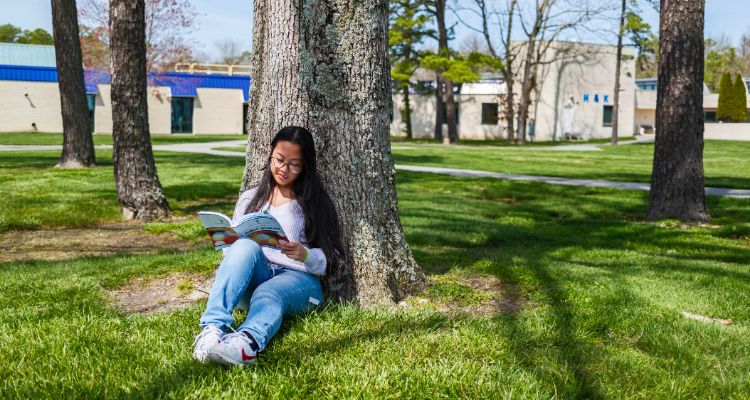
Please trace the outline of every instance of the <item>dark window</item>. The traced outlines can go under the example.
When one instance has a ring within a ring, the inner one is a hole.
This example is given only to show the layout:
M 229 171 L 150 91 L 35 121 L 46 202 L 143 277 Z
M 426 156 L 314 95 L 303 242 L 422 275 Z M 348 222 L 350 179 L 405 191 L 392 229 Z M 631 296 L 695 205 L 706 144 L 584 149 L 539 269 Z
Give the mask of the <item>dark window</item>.
M 603 105 L 603 126 L 606 127 L 610 127 L 612 126 L 612 122 L 613 106 L 609 105 L 605 105 L 604 107 Z
M 707 123 L 717 122 L 716 117 L 716 112 L 714 111 L 708 111 L 704 112 L 704 121 Z
M 87 94 L 87 104 L 88 108 L 89 124 L 91 133 L 94 133 L 94 118 L 95 114 L 96 96 L 95 94 Z
M 193 111 L 193 97 L 172 97 L 171 106 L 171 133 L 192 133 L 193 129 L 192 127 Z
M 442 104 L 442 115 L 443 117 L 442 122 L 443 124 L 447 124 L 447 109 L 446 104 L 444 101 Z M 459 110 L 459 103 L 455 101 L 454 105 L 456 121 L 457 121 L 457 125 L 460 125 Z
M 484 125 L 498 125 L 498 103 L 482 103 L 482 107 L 481 122 Z

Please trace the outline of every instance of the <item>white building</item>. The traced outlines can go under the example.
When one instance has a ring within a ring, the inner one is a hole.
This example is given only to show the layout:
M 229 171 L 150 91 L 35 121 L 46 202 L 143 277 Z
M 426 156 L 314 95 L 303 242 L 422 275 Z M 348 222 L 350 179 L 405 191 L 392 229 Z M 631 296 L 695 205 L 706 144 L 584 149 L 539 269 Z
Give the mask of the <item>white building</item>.
M 613 93 L 616 50 L 614 46 L 561 42 L 554 42 L 547 52 L 547 56 L 539 70 L 539 84 L 533 92 L 527 131 L 530 140 L 558 140 L 566 136 L 571 136 L 585 139 L 610 137 L 614 97 Z M 456 94 L 459 137 L 463 139 L 494 139 L 507 137 L 501 106 L 506 86 L 499 77 L 488 76 L 479 82 L 460 85 Z M 624 59 L 621 69 L 621 86 L 619 116 L 620 125 L 619 136 L 630 136 L 635 132 L 634 119 L 634 104 L 635 74 L 634 49 L 625 47 L 623 51 Z M 434 95 L 415 94 L 411 98 L 413 113 L 412 120 L 414 137 L 432 137 L 434 132 L 435 104 Z M 396 94 L 394 98 L 394 117 L 390 132 L 395 136 L 403 136 L 403 125 L 398 108 L 403 107 L 402 95 Z M 422 82 L 423 87 L 433 85 L 434 77 L 429 71 L 419 71 L 415 76 L 415 82 Z M 521 84 L 517 81 L 514 86 L 515 97 L 517 102 Z
M 241 134 L 246 131 L 246 113 L 250 82 L 250 76 L 244 75 L 203 74 L 166 72 L 149 74 L 148 103 L 150 132 L 154 134 L 186 133 L 201 134 Z M 0 48 L 0 127 L 1 132 L 22 132 L 26 131 L 59 132 L 63 131 L 58 81 L 53 46 L 38 46 L 1 43 Z M 109 74 L 85 71 L 85 85 L 92 128 L 95 133 L 112 133 L 111 87 Z

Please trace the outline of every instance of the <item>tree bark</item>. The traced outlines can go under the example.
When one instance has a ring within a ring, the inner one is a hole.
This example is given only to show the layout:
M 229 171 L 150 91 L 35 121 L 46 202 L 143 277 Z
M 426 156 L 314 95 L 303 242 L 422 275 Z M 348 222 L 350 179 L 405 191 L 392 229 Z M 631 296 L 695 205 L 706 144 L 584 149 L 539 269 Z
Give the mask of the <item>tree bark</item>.
M 76 4 L 75 0 L 51 0 L 53 31 L 63 125 L 63 148 L 58 167 L 67 168 L 87 167 L 95 165 L 95 151 L 89 121 L 82 63 L 82 55 L 80 43 Z
M 443 141 L 443 131 L 442 127 L 445 119 L 443 112 L 443 82 L 442 78 L 438 72 L 436 72 L 436 89 L 435 87 L 436 107 L 434 133 L 435 140 L 439 141 Z
M 405 124 L 406 136 L 409 140 L 413 137 L 413 133 L 411 119 L 411 113 L 412 111 L 410 106 L 410 102 L 409 83 L 403 90 L 404 110 L 402 114 L 403 120 Z
M 706 222 L 709 218 L 705 198 L 703 166 L 703 143 L 704 121 L 702 102 L 702 93 L 704 69 L 704 0 L 662 0 L 660 18 L 660 53 L 659 57 L 656 120 L 656 137 L 651 184 L 648 220 L 675 217 L 685 221 Z
M 618 140 L 619 122 L 619 105 L 620 83 L 622 56 L 623 39 L 624 31 L 626 7 L 626 0 L 622 0 L 621 9 L 616 55 L 616 60 L 615 83 L 614 90 L 612 122 L 611 144 L 616 145 Z
M 319 169 L 324 186 L 333 199 L 341 220 L 345 251 L 343 264 L 327 275 L 324 281 L 328 297 L 335 301 L 353 301 L 366 306 L 390 304 L 424 285 L 424 278 L 405 241 L 398 213 L 394 164 L 390 153 L 389 114 L 393 107 L 390 88 L 390 69 L 388 60 L 387 29 L 388 2 L 384 0 L 348 1 L 316 0 L 256 0 L 254 4 L 253 55 L 253 83 L 250 94 L 248 151 L 242 191 L 257 183 L 267 159 L 271 138 L 282 127 L 292 125 L 306 126 L 315 136 Z
M 118 196 L 125 219 L 143 219 L 150 220 L 169 216 L 171 212 L 165 194 L 159 181 L 151 147 L 148 117 L 144 0 L 111 0 L 109 10 L 112 71 L 112 86 L 111 90 L 113 126 L 113 163 Z

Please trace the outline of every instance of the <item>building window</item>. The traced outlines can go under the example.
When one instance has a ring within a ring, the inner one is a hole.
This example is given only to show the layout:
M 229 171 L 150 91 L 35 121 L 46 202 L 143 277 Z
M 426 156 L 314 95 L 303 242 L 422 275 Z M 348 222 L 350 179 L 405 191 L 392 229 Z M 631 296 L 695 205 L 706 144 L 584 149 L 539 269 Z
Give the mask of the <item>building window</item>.
M 172 97 L 171 106 L 171 133 L 192 133 L 193 129 L 192 125 L 193 119 L 193 97 Z
M 442 114 L 443 118 L 442 120 L 442 124 L 447 124 L 447 109 L 446 104 L 444 101 L 442 104 Z M 460 125 L 459 110 L 459 104 L 460 103 L 456 102 L 454 104 L 455 114 L 457 125 Z
M 482 125 L 498 125 L 498 103 L 482 103 L 482 107 L 481 122 Z
M 704 122 L 707 123 L 712 123 L 717 122 L 716 117 L 716 111 L 705 111 L 704 114 Z
M 611 127 L 612 125 L 613 106 L 609 105 L 605 105 L 604 107 L 603 105 L 603 126 L 606 127 Z
M 89 121 L 90 132 L 94 134 L 94 126 L 95 126 L 94 122 L 96 99 L 96 95 L 94 94 L 87 94 L 87 101 Z

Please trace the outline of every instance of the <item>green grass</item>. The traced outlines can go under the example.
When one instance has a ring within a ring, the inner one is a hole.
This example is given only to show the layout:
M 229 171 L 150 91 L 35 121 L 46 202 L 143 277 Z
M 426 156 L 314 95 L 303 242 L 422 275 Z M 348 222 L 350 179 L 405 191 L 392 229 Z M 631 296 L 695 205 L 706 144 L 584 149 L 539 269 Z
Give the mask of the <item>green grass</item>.
M 0 145 L 62 145 L 63 141 L 62 133 L 15 132 L 11 133 L 0 133 Z M 240 135 L 216 135 L 210 134 L 202 135 L 180 134 L 151 134 L 152 143 L 157 145 L 162 144 L 191 143 L 207 142 L 229 140 L 246 140 L 248 136 Z M 94 134 L 93 137 L 95 145 L 112 145 L 112 138 L 111 134 Z
M 545 147 L 572 144 L 601 144 L 610 142 L 610 138 L 603 138 L 599 139 L 592 139 L 584 141 L 554 141 L 528 142 L 522 145 L 515 142 L 502 139 L 490 140 L 481 140 L 461 139 L 459 145 L 472 146 L 503 147 Z M 434 139 L 426 138 L 411 138 L 391 136 L 391 141 L 394 145 L 411 144 L 431 144 L 442 145 L 442 141 L 438 141 Z M 633 140 L 635 137 L 619 137 L 619 141 Z
M 468 179 L 398 171 L 397 180 L 402 225 L 415 257 L 434 282 L 421 297 L 463 306 L 481 303 L 490 295 L 523 303 L 520 310 L 477 317 L 436 312 L 428 305 L 397 312 L 328 305 L 312 313 L 287 320 L 255 368 L 243 370 L 200 365 L 191 360 L 191 344 L 204 303 L 180 311 L 151 315 L 126 315 L 108 306 L 103 293 L 136 277 L 158 277 L 177 271 L 208 273 L 218 261 L 221 253 L 204 248 L 188 252 L 84 258 L 65 261 L 21 261 L 0 263 L 0 398 L 245 398 L 591 398 L 747 398 L 750 394 L 750 270 L 750 202 L 734 199 L 708 198 L 713 225 L 687 226 L 674 222 L 645 223 L 647 193 L 483 179 Z M 2 219 L 13 211 L 36 216 L 40 224 L 74 225 L 80 217 L 92 223 L 118 218 L 111 165 L 73 172 L 50 169 L 57 153 L 0 154 Z M 243 159 L 164 153 L 156 153 L 159 173 L 174 209 L 184 215 L 204 208 L 230 211 L 241 178 Z M 187 237 L 203 235 L 188 222 L 148 224 L 147 232 L 176 231 Z M 497 294 L 471 289 L 461 277 L 493 277 L 504 284 Z M 705 324 L 680 317 L 682 311 L 735 320 L 728 326 Z M 50 217 L 49 208 L 68 217 Z M 47 196 L 47 201 L 33 202 L 37 196 Z M 58 207 L 53 200 L 70 198 Z
M 537 151 L 514 148 L 503 148 L 471 149 L 432 147 L 412 148 L 406 149 L 397 147 L 393 149 L 394 158 L 397 164 L 448 167 L 507 173 L 633 182 L 650 182 L 653 156 L 653 144 L 636 144 L 620 146 L 602 146 L 602 151 Z M 705 141 L 704 157 L 705 183 L 709 186 L 750 189 L 750 142 L 722 141 Z

